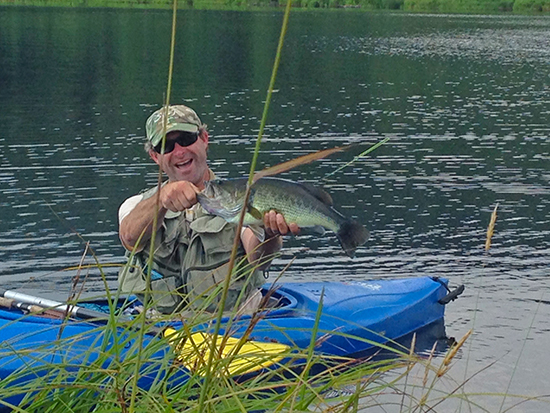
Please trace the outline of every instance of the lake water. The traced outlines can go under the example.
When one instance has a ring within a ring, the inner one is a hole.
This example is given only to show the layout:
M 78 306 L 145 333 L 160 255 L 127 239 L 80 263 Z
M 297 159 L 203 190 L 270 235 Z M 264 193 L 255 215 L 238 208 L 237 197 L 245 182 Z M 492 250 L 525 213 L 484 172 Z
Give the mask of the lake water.
M 294 256 L 295 260 L 284 280 L 354 280 L 425 275 L 447 277 L 452 285 L 466 284 L 466 293 L 446 308 L 447 335 L 461 338 L 471 327 L 475 331 L 450 373 L 457 383 L 446 381 L 449 393 L 467 377 L 475 376 L 464 386 L 467 393 L 490 392 L 537 396 L 550 394 L 550 83 L 550 17 L 378 14 L 342 10 L 327 12 L 297 12 L 292 14 L 259 162 L 262 168 L 325 147 L 358 142 L 365 146 L 295 170 L 285 177 L 324 185 L 341 211 L 360 220 L 371 232 L 371 238 L 352 261 L 343 254 L 333 236 L 303 236 L 286 241 L 283 257 L 276 262 L 272 277 Z M 118 241 L 117 207 L 127 197 L 156 182 L 157 170 L 143 151 L 144 121 L 162 103 L 167 81 L 171 17 L 168 11 L 85 10 L 0 7 L 0 272 L 3 288 L 19 289 L 60 299 L 67 296 L 75 271 L 66 268 L 78 265 L 88 241 L 104 268 L 109 286 L 116 287 L 116 267 L 123 253 Z M 183 11 L 179 13 L 172 102 L 186 103 L 196 109 L 211 132 L 210 158 L 212 167 L 221 177 L 245 175 L 253 151 L 282 20 L 280 12 Z M 391 141 L 337 174 L 326 176 L 369 146 L 388 136 Z M 485 235 L 491 212 L 498 202 L 498 218 L 490 252 L 484 253 Z M 549 398 L 517 405 L 512 411 L 539 412 L 550 410 Z M 85 294 L 93 294 L 104 289 L 98 270 L 92 269 L 88 274 Z M 475 399 L 489 411 L 499 411 L 503 397 L 478 395 Z M 505 408 L 519 402 L 515 397 L 506 398 Z M 93 263 L 89 253 L 84 262 Z

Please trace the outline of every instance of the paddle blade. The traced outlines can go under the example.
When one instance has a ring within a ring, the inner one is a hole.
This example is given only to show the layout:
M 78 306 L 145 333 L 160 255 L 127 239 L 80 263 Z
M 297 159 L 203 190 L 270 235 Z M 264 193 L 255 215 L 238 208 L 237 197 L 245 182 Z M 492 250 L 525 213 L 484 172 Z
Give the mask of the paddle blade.
M 220 356 L 222 368 L 216 369 L 218 375 L 234 376 L 250 373 L 271 366 L 289 355 L 289 346 L 283 344 L 252 341 L 241 342 L 239 338 L 217 336 L 215 352 Z M 175 329 L 167 328 L 164 335 L 174 347 L 177 359 L 189 370 L 201 376 L 205 376 L 205 368 L 210 355 L 212 335 L 201 332 L 194 333 L 189 336 L 183 335 L 183 338 Z
M 282 173 L 299 166 L 307 164 L 326 157 L 335 153 L 344 151 L 356 145 L 355 144 L 322 150 L 309 154 L 284 162 L 255 173 L 253 179 L 253 183 L 264 177 L 273 176 Z

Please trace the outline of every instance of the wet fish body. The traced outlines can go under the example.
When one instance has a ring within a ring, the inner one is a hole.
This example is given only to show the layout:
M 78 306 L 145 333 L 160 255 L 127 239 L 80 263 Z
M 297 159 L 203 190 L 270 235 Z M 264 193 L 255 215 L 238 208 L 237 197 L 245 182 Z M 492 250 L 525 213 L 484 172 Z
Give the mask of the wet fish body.
M 365 243 L 369 236 L 368 232 L 362 225 L 355 221 L 347 218 L 333 208 L 331 196 L 320 188 L 311 185 L 278 178 L 263 178 L 253 184 L 245 218 L 244 225 L 263 224 L 263 217 L 266 212 L 274 210 L 282 214 L 287 222 L 296 224 L 301 228 L 324 228 L 334 232 L 347 255 L 353 257 L 357 247 Z M 228 222 L 237 223 L 245 195 L 247 179 L 229 179 L 227 180 L 215 180 L 206 182 L 204 190 L 198 195 L 198 199 L 203 208 L 211 214 L 221 216 Z

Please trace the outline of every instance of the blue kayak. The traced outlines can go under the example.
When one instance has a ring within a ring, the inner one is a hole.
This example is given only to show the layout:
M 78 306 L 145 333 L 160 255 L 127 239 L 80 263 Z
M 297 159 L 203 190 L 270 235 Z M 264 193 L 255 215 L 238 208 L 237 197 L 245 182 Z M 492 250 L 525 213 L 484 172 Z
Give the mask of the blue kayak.
M 417 278 L 352 282 L 324 282 L 282 283 L 275 288 L 271 285 L 264 286 L 264 294 L 269 293 L 276 306 L 265 311 L 258 317 L 242 316 L 237 319 L 223 319 L 220 333 L 236 338 L 246 335 L 248 342 L 301 349 L 308 348 L 315 333 L 316 351 L 329 356 L 354 357 L 391 340 L 396 340 L 433 323 L 443 320 L 445 305 L 460 292 L 450 292 L 444 279 L 425 277 Z M 26 314 L 17 307 L 0 309 L 0 380 L 10 379 L 10 386 L 21 384 L 37 376 L 49 376 L 53 365 L 70 365 L 73 370 L 84 364 L 98 363 L 105 366 L 112 362 L 112 348 L 117 346 L 116 354 L 121 360 L 134 358 L 138 347 L 151 349 L 140 375 L 139 385 L 146 389 L 159 377 L 159 369 L 166 366 L 166 360 L 178 356 L 170 339 L 154 333 L 145 334 L 139 344 L 133 330 L 122 325 L 116 328 L 106 329 L 104 320 L 64 320 Z M 184 364 L 175 372 L 171 369 L 169 383 L 173 385 L 185 382 L 189 377 L 189 371 Z M 156 331 L 169 329 L 176 333 L 185 329 L 181 320 L 156 326 Z M 213 326 L 204 324 L 192 328 L 210 334 Z M 10 398 L 11 403 L 17 404 L 23 396 Z

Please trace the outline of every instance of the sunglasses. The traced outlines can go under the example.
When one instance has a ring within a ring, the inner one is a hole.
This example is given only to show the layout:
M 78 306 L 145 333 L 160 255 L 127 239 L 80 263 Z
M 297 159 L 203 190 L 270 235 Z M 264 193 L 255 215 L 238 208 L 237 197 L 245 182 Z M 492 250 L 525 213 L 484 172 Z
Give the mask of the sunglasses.
M 196 133 L 190 132 L 181 132 L 175 139 L 171 138 L 172 139 L 165 139 L 164 154 L 168 154 L 174 150 L 176 143 L 183 147 L 189 146 L 193 144 L 197 141 L 199 134 L 197 131 Z M 160 154 L 162 149 L 162 140 L 159 144 L 154 147 L 155 152 Z

